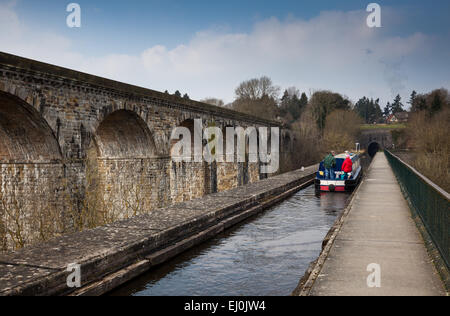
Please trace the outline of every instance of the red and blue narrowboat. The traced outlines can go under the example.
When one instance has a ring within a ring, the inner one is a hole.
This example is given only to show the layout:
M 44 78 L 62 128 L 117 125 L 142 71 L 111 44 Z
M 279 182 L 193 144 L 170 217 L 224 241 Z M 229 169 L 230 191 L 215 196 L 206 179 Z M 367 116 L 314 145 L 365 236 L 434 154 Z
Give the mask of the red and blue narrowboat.
M 354 190 L 359 183 L 361 179 L 363 174 L 363 170 L 360 161 L 359 155 L 351 153 L 349 154 L 353 164 L 352 168 L 352 172 L 347 173 L 341 170 L 347 155 L 348 154 L 342 154 L 335 156 L 336 165 L 334 169 L 334 174 L 327 177 L 323 160 L 320 164 L 320 166 L 316 176 L 315 183 L 316 190 L 322 192 L 350 192 Z

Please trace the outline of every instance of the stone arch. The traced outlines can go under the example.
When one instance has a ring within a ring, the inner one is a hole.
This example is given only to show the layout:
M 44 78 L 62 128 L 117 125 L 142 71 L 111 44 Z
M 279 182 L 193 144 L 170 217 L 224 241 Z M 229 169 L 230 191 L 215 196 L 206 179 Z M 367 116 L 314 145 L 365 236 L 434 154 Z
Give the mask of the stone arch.
M 155 157 L 157 151 L 153 137 L 147 125 L 143 119 L 133 111 L 125 110 L 118 110 L 106 116 L 99 125 L 95 133 L 94 139 L 98 152 L 98 157 L 103 158 L 150 158 Z
M 179 119 L 177 123 L 177 127 L 183 127 L 189 129 L 191 136 L 191 162 L 180 161 L 180 162 L 173 161 L 171 156 L 169 164 L 170 176 L 170 189 L 172 202 L 176 203 L 201 197 L 209 193 L 211 180 L 211 170 L 208 169 L 208 164 L 204 163 L 203 156 L 197 157 L 194 149 L 195 141 L 194 137 L 195 131 L 195 123 L 194 119 L 190 117 L 186 117 L 184 120 Z M 172 155 L 172 148 L 177 141 L 171 141 L 169 151 Z M 204 144 L 202 141 L 201 145 L 203 149 Z M 201 133 L 204 131 L 197 131 L 197 133 Z
M 295 164 L 292 153 L 293 151 L 295 141 L 295 137 L 291 131 L 285 129 L 280 132 L 279 155 L 280 163 L 279 168 L 279 172 L 282 173 L 288 172 L 293 170 L 297 167 Z
M 116 102 L 110 105 L 101 107 L 98 111 L 95 120 L 85 127 L 93 137 L 89 137 L 88 143 L 95 141 L 95 135 L 97 130 L 104 121 L 113 114 L 120 111 L 125 111 L 133 114 L 136 119 L 140 121 L 142 126 L 147 130 L 151 136 L 152 141 L 156 149 L 154 155 L 160 157 L 168 156 L 170 153 L 170 143 L 169 145 L 170 134 L 168 130 L 164 130 L 157 128 L 159 122 L 154 125 L 151 123 L 157 121 L 158 112 L 153 112 L 151 108 L 145 106 L 133 104 L 132 102 L 122 101 L 124 102 Z M 152 113 L 156 113 L 156 117 L 151 117 Z
M 292 138 L 290 134 L 289 133 L 285 133 L 285 135 L 283 137 L 283 152 L 286 153 L 290 153 L 292 150 Z
M 235 137 L 235 163 L 237 170 L 237 186 L 241 186 L 258 181 L 260 179 L 260 175 L 259 171 L 260 167 L 259 155 L 260 135 L 259 126 L 250 126 L 240 126 L 242 132 L 244 130 L 244 138 Z M 243 141 L 245 144 L 244 152 L 242 152 L 242 145 L 239 141 Z M 236 127 L 235 133 L 237 133 L 237 127 Z
M 0 225 L 0 250 L 13 250 L 50 239 L 68 228 L 64 212 L 66 205 L 65 184 L 64 186 L 65 171 L 60 147 L 52 129 L 38 111 L 22 99 L 8 93 L 0 92 Z M 5 228 L 11 233 L 5 235 Z
M 163 179 L 157 177 L 158 171 L 165 168 L 157 156 L 157 152 L 153 136 L 146 122 L 133 110 L 119 109 L 106 115 L 98 125 L 87 151 L 85 166 L 85 197 L 87 208 L 84 213 L 89 214 L 90 226 L 100 226 L 118 220 L 142 214 L 162 205 L 164 201 L 159 194 Z
M 38 162 L 51 162 L 60 161 L 62 157 L 61 151 L 57 140 L 52 130 L 45 120 L 32 106 L 15 96 L 4 92 L 0 92 L 0 162 L 19 162 L 23 163 Z
M 195 127 L 194 120 L 192 119 L 186 119 L 178 124 L 176 127 L 180 127 L 189 129 L 190 134 L 191 152 L 191 159 L 194 159 L 194 136 L 195 130 L 194 132 Z M 173 146 L 180 140 L 172 140 L 171 138 L 169 148 L 169 153 L 172 157 L 173 153 L 178 155 L 180 153 L 174 153 L 172 152 Z M 171 136 L 172 130 L 171 129 L 169 136 L 170 138 Z M 179 139 L 182 140 L 182 138 Z

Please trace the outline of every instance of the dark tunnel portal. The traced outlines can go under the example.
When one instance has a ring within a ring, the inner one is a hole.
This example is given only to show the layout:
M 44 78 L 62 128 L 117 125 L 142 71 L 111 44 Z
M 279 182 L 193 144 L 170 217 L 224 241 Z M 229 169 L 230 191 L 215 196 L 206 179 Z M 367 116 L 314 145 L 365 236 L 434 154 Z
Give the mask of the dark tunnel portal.
M 380 149 L 381 148 L 379 144 L 375 142 L 374 142 L 370 144 L 368 148 L 368 152 L 369 156 L 373 158 L 377 153 Z

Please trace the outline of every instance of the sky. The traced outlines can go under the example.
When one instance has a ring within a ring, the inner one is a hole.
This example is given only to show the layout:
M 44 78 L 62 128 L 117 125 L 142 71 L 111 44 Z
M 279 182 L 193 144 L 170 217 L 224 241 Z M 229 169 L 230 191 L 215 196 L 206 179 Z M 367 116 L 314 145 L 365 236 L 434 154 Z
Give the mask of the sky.
M 412 91 L 425 93 L 437 88 L 450 88 L 450 0 L 419 1 L 415 0 L 377 1 L 381 8 L 381 28 L 368 28 L 366 21 L 369 14 L 366 9 L 370 1 L 342 0 L 301 1 L 297 0 L 262 1 L 258 0 L 223 1 L 185 0 L 110 1 L 88 0 L 0 0 L 0 51 L 9 53 L 160 91 L 181 91 L 196 100 L 212 97 L 222 99 L 227 103 L 233 101 L 235 88 L 244 80 L 264 76 L 270 77 L 282 90 L 294 86 L 308 95 L 318 90 L 329 90 L 343 94 L 355 103 L 360 97 L 380 98 L 382 106 L 400 93 L 405 105 Z M 81 28 L 69 28 L 66 23 L 67 5 L 73 1 L 81 6 Z

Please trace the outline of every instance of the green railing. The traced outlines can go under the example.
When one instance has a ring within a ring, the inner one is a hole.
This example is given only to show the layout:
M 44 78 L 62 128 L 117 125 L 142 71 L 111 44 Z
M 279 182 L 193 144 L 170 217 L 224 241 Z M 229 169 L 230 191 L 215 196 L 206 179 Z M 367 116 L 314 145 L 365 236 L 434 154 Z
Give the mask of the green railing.
M 419 215 L 434 244 L 439 251 L 448 269 L 450 269 L 449 263 L 450 259 L 450 211 L 449 207 L 450 195 L 445 191 L 415 170 L 415 169 L 388 151 L 386 150 L 386 156 L 410 204 Z M 441 170 L 443 173 L 447 170 Z

